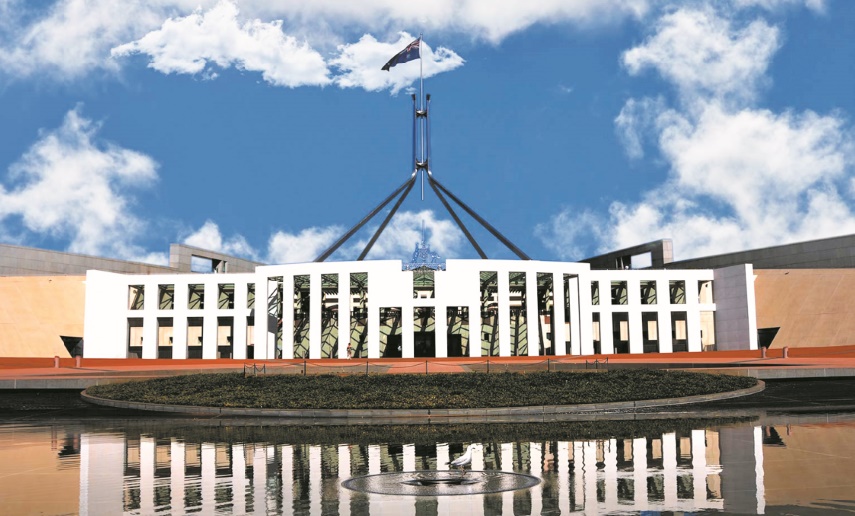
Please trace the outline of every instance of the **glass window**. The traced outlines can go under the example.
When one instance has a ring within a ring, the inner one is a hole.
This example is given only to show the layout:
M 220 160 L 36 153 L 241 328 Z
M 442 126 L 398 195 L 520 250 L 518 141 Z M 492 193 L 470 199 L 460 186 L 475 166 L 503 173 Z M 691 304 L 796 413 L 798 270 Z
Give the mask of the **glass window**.
M 204 284 L 191 284 L 187 286 L 189 290 L 188 297 L 188 309 L 195 310 L 200 310 L 204 308 Z
M 144 307 L 144 285 L 132 285 L 128 287 L 128 310 L 142 310 Z
M 627 281 L 611 281 L 611 305 L 624 305 L 628 304 Z
M 685 280 L 670 280 L 669 283 L 669 288 L 670 304 L 686 304 L 685 291 Z
M 166 285 L 159 285 L 158 292 L 158 303 L 159 309 L 164 310 L 170 310 L 174 308 L 174 284 L 168 284 Z

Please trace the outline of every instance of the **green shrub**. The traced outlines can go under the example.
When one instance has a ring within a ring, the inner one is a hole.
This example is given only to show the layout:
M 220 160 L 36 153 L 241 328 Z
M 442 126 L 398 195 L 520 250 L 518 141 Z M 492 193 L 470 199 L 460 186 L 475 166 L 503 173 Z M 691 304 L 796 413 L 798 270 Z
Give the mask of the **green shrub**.
M 293 409 L 420 409 L 502 407 L 601 403 L 678 397 L 723 392 L 756 386 L 755 378 L 676 371 L 640 369 L 603 372 L 484 373 L 414 375 L 400 374 L 338 376 L 334 375 L 301 376 L 295 375 L 276 375 L 245 378 L 241 373 L 197 374 L 91 387 L 88 392 L 94 396 L 117 400 L 180 405 Z

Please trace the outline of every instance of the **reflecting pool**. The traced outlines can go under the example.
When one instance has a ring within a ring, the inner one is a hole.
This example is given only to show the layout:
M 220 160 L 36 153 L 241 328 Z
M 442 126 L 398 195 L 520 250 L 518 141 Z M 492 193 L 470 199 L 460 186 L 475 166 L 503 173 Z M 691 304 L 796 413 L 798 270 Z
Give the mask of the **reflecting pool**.
M 855 510 L 855 415 L 846 413 L 715 420 L 558 424 L 434 426 L 430 427 L 361 427 L 345 429 L 301 428 L 243 422 L 176 420 L 123 420 L 80 422 L 0 422 L 0 514 L 304 514 L 315 515 L 378 514 L 589 514 L 655 512 L 714 512 L 756 514 L 805 514 Z M 536 477 L 523 488 L 475 494 L 413 496 L 404 486 L 393 494 L 378 494 L 345 488 L 342 484 L 350 478 L 388 473 L 444 471 L 442 478 L 460 474 L 446 466 L 473 442 L 480 445 L 472 456 L 471 483 L 490 473 L 511 472 Z

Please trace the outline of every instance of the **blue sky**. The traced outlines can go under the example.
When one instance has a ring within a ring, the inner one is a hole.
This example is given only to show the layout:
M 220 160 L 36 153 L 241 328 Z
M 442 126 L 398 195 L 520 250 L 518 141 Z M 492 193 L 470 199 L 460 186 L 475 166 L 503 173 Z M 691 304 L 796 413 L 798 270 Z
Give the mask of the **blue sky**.
M 496 3 L 484 0 L 403 4 L 396 2 L 169 0 L 129 3 L 104 0 L 0 1 L 0 242 L 162 263 L 171 242 L 182 242 L 273 263 L 310 261 L 411 174 L 411 90 L 418 85 L 418 60 L 381 72 L 381 65 L 423 31 L 425 88 L 432 96 L 432 174 L 536 260 L 572 260 L 660 238 L 673 238 L 678 259 L 855 232 L 855 2 L 808 0 L 576 0 Z M 478 257 L 433 194 L 414 191 L 368 257 L 407 260 L 425 222 L 430 244 L 446 258 Z M 469 219 L 463 218 L 491 259 L 513 255 Z M 332 258 L 355 259 L 370 236 L 370 226 Z

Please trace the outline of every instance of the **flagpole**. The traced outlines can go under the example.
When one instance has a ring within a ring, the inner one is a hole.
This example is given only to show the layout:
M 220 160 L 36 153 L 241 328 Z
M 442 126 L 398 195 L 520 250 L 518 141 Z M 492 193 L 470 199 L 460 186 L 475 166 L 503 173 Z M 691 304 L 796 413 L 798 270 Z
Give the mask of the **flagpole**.
M 425 109 L 423 81 L 423 60 L 422 55 L 423 51 L 422 46 L 422 33 L 419 34 L 419 51 L 420 73 L 420 95 L 419 102 L 421 111 Z M 424 127 L 422 127 L 421 149 L 422 153 L 421 160 L 423 163 L 425 160 L 425 144 Z M 424 201 L 424 171 L 422 171 L 421 192 L 421 200 Z

